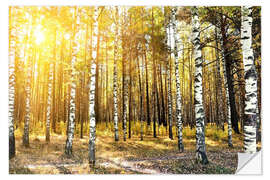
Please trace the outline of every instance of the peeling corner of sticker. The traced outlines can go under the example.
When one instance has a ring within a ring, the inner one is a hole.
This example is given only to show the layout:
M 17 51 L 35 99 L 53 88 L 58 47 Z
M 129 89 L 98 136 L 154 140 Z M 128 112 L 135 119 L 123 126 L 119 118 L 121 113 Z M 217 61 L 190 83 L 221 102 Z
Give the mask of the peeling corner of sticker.
M 236 171 L 235 174 L 244 175 L 262 175 L 262 166 L 261 155 L 261 151 L 259 151 L 255 153 L 238 153 L 238 166 Z

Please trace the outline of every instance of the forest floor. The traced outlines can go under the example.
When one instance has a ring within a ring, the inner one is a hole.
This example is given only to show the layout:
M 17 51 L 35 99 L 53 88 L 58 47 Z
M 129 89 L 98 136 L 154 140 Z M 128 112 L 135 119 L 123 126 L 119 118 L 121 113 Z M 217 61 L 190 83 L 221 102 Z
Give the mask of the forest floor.
M 21 137 L 16 136 L 16 157 L 9 161 L 9 172 L 12 174 L 234 174 L 237 168 L 237 152 L 242 152 L 243 142 L 241 135 L 234 135 L 233 140 L 234 144 L 234 148 L 228 148 L 226 136 L 220 135 L 206 134 L 206 145 L 209 164 L 203 166 L 195 160 L 195 136 L 189 132 L 184 134 L 184 138 L 183 142 L 185 147 L 184 153 L 180 153 L 177 148 L 177 137 L 172 140 L 164 136 L 154 138 L 150 135 L 146 135 L 143 141 L 140 141 L 139 136 L 133 136 L 125 142 L 121 139 L 116 143 L 112 134 L 97 133 L 96 142 L 96 165 L 94 168 L 88 166 L 88 137 L 81 138 L 75 137 L 73 141 L 73 157 L 68 157 L 64 155 L 64 151 L 66 136 L 52 134 L 50 143 L 45 143 L 45 136 L 30 136 L 30 147 L 26 148 L 22 146 Z

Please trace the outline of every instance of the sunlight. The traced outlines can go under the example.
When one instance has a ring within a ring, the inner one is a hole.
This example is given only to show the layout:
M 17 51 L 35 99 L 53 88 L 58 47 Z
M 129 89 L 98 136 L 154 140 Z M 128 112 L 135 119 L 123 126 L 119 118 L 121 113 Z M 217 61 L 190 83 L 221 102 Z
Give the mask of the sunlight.
M 67 32 L 64 36 L 65 40 L 69 40 L 70 38 L 70 34 L 68 33 Z
M 43 33 L 41 29 L 42 26 L 40 25 L 38 25 L 35 30 L 34 34 L 35 36 L 35 41 L 37 45 L 38 43 L 38 45 L 43 42 L 45 38 Z

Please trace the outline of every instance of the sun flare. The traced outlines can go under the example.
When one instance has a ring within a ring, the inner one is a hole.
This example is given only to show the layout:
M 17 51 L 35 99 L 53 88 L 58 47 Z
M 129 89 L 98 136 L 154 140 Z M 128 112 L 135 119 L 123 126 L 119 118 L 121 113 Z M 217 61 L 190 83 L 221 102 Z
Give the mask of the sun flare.
M 38 25 L 35 30 L 34 34 L 35 36 L 35 40 L 36 44 L 39 44 L 37 45 L 41 44 L 44 40 L 45 39 L 44 34 L 42 31 L 42 29 L 41 25 Z

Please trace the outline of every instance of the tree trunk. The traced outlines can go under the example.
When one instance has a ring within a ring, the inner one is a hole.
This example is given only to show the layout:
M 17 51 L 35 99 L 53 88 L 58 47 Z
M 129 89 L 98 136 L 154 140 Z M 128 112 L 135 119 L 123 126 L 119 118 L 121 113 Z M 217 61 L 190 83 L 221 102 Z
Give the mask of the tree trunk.
M 102 99 L 101 98 L 99 94 L 100 89 L 99 88 L 99 73 L 100 75 L 99 68 L 99 54 L 100 38 L 100 33 L 98 33 L 97 36 L 97 49 L 96 54 L 97 52 L 96 67 L 96 76 L 95 80 L 96 78 L 95 84 L 96 82 L 95 87 L 96 87 L 95 92 L 96 90 L 95 95 L 95 115 L 96 121 L 98 124 L 101 120 L 100 115 L 100 100 L 98 99 Z M 98 29 L 97 31 L 99 31 Z
M 28 56 L 27 59 L 27 74 L 25 88 L 25 109 L 24 126 L 23 143 L 23 144 L 25 147 L 29 147 L 29 129 L 30 113 L 31 103 L 30 105 L 31 99 L 31 87 L 32 73 L 32 68 L 33 62 L 32 64 L 33 57 Z M 28 34 L 31 38 L 32 32 L 33 34 L 32 25 L 32 18 L 30 18 L 29 23 L 30 25 L 29 30 L 30 28 L 30 33 Z M 32 47 L 31 51 L 32 49 L 33 54 L 35 54 L 35 51 Z M 28 39 L 30 40 L 29 43 L 30 43 L 32 39 Z M 30 52 L 30 49 L 29 50 Z
M 193 87 L 192 89 L 193 85 L 193 77 L 192 73 L 193 75 L 192 70 L 192 51 L 191 53 L 189 52 L 188 51 L 189 61 L 189 82 L 190 80 L 189 85 L 190 92 L 189 101 L 190 101 L 189 106 L 190 112 L 189 114 L 190 120 L 189 124 L 191 129 L 192 129 L 194 125 L 193 120 L 194 116 L 193 115 L 193 95 L 192 97 Z
M 106 37 L 106 110 L 107 108 L 106 115 L 106 126 L 110 120 L 110 109 L 108 101 L 109 103 L 109 96 L 108 98 L 109 94 L 108 92 L 109 88 L 108 90 L 109 84 L 108 86 L 109 80 L 108 82 L 109 77 L 108 73 L 109 71 L 108 56 L 108 42 Z
M 166 35 L 168 39 L 168 44 L 167 44 L 169 48 L 170 53 L 169 62 L 167 64 L 167 79 L 168 89 L 167 87 L 168 95 L 168 112 L 169 128 L 169 138 L 172 139 L 173 139 L 172 126 L 172 101 L 171 84 L 171 53 L 172 55 L 171 50 L 172 43 L 171 36 L 171 21 L 169 18 L 169 24 L 166 26 L 169 26 L 165 29 L 167 29 L 167 35 Z
M 123 21 L 121 31 L 122 31 L 122 71 L 122 95 L 123 99 L 122 103 L 123 113 L 123 140 L 126 141 L 127 129 L 127 114 L 128 96 L 128 83 L 126 70 L 127 60 L 127 50 L 126 52 L 127 41 L 126 30 L 125 25 L 126 25 Z M 125 19 L 126 13 L 124 8 L 123 17 Z
M 208 160 L 206 155 L 205 138 L 205 124 L 204 126 L 205 117 L 203 105 L 202 83 L 202 55 L 201 51 L 200 34 L 200 24 L 198 15 L 198 11 L 197 7 L 193 7 L 191 8 L 192 18 L 192 43 L 194 48 L 195 62 L 195 87 L 194 91 L 195 97 L 195 107 L 196 129 L 196 158 L 203 164 L 207 164 Z
M 216 76 L 216 107 L 216 115 L 218 119 L 219 122 L 224 122 L 224 119 L 222 109 L 222 104 L 223 100 L 222 93 L 222 86 L 220 70 L 220 58 L 219 53 L 217 49 L 215 49 L 216 63 L 216 71 L 217 69 Z M 219 47 L 218 44 L 218 37 L 221 36 L 217 34 L 218 32 L 217 28 L 215 28 L 215 35 L 216 41 L 215 43 L 217 48 Z M 224 125 L 223 123 L 223 127 L 224 129 Z
M 144 82 L 142 80 L 144 76 L 144 69 L 143 60 L 143 56 L 142 54 L 141 62 L 141 66 L 138 58 L 138 61 L 137 59 L 139 74 L 138 72 L 139 78 L 139 82 L 140 98 L 140 139 L 142 142 L 143 138 L 143 123 L 145 116 L 143 108 L 144 104 Z M 141 74 L 141 70 L 142 68 L 142 72 Z
M 90 117 L 89 130 L 89 164 L 94 166 L 95 164 L 95 148 L 96 130 L 96 126 L 95 107 L 95 101 L 96 79 L 96 74 L 97 56 L 97 51 L 98 31 L 98 7 L 95 7 L 94 12 L 93 36 L 92 47 L 92 59 L 93 61 L 91 65 L 91 71 L 90 86 L 89 105 L 89 113 Z
M 227 77 L 228 77 L 226 67 L 227 66 L 225 60 L 225 52 L 224 48 L 225 44 L 224 45 L 223 37 L 221 37 L 221 33 L 222 34 L 219 28 L 217 28 L 217 33 L 219 41 L 220 39 L 221 51 L 221 55 L 223 67 L 224 83 L 226 97 L 227 107 L 227 115 L 228 133 L 228 145 L 229 147 L 233 147 L 232 140 L 232 133 L 231 116 L 231 102 L 229 97 L 230 97 L 228 84 Z
M 76 24 L 73 24 L 73 47 L 72 51 L 71 68 L 71 82 L 70 95 L 69 120 L 68 125 L 67 138 L 65 148 L 65 154 L 69 156 L 73 155 L 72 154 L 72 143 L 74 135 L 75 123 L 75 112 L 76 106 L 75 102 L 76 92 L 76 78 L 75 65 L 77 58 L 78 51 L 78 47 L 79 35 L 77 26 L 79 26 L 80 20 L 79 12 L 78 7 L 76 7 L 75 14 L 76 20 Z
M 176 85 L 176 114 L 178 133 L 178 148 L 180 152 L 184 152 L 184 148 L 182 140 L 182 115 L 181 108 L 182 110 L 181 95 L 180 84 L 179 65 L 179 58 L 178 53 L 179 49 L 178 46 L 177 27 L 176 12 L 177 14 L 177 7 L 174 7 L 172 10 L 172 21 L 173 31 L 174 45 L 174 49 L 175 67 Z
M 132 67 L 133 69 L 132 64 L 132 48 L 130 48 L 129 57 L 129 126 L 128 130 L 129 128 L 128 138 L 131 138 L 131 129 L 132 113 L 132 107 L 133 109 L 132 105 L 133 99 L 132 94 L 133 96 L 132 89 L 132 82 L 133 80 L 132 75 L 133 71 Z M 130 43 L 129 46 L 130 47 L 132 47 Z M 131 21 L 131 16 L 130 19 Z
M 245 87 L 245 102 L 244 125 L 244 149 L 246 153 L 256 153 L 256 130 L 257 110 L 256 112 L 258 102 L 257 97 L 257 74 L 255 65 L 253 52 L 252 45 L 252 6 L 243 6 L 242 9 L 241 40 L 243 56 L 244 67 Z
M 8 73 L 9 77 L 9 88 L 8 92 L 9 106 L 8 118 L 9 134 L 9 159 L 15 157 L 16 152 L 15 145 L 14 126 L 14 116 L 15 96 L 15 60 L 16 54 L 15 56 L 16 50 L 15 51 L 16 45 L 16 37 L 17 33 L 16 28 L 12 20 L 12 18 L 11 14 L 15 13 L 11 11 L 14 10 L 15 12 L 15 7 L 9 7 L 9 15 L 10 13 L 9 20 L 10 24 L 9 35 L 10 39 L 9 40 L 9 69 Z
M 114 65 L 113 82 L 113 93 L 114 111 L 114 123 L 115 137 L 115 141 L 117 141 L 119 140 L 118 127 L 118 94 L 117 89 L 118 85 L 117 78 L 117 61 L 119 56 L 118 53 L 118 45 L 119 45 L 118 41 L 119 35 L 119 31 L 118 29 L 119 21 L 118 6 L 116 6 L 116 14 L 115 14 L 117 22 L 115 25 L 115 34 L 114 51 Z
M 226 34 L 225 25 L 226 25 L 222 18 L 221 17 L 221 22 L 220 29 L 222 37 L 222 41 L 223 43 L 221 44 L 223 52 L 224 60 L 225 64 L 226 76 L 228 87 L 229 96 L 230 106 L 230 111 L 231 117 L 232 127 L 235 132 L 239 134 L 238 119 L 238 115 L 236 109 L 235 99 L 235 95 L 234 91 L 233 82 L 232 78 L 233 78 L 231 70 L 232 60 L 231 54 L 228 51 L 227 47 L 231 46 L 230 45 Z
M 152 19 L 152 25 L 151 23 L 152 27 L 151 26 L 152 32 L 151 33 L 152 39 L 152 53 L 153 69 L 153 87 L 152 91 L 153 103 L 153 137 L 155 138 L 157 137 L 156 132 L 156 106 L 158 99 L 156 97 L 157 84 L 156 79 L 156 65 L 155 52 L 154 35 L 154 11 L 152 6 L 152 16 L 151 21 Z
M 51 115 L 51 111 L 52 105 L 51 107 L 52 99 L 52 89 L 53 67 L 53 63 L 50 62 L 49 65 L 49 69 L 48 86 L 48 90 L 47 107 L 46 124 L 46 142 L 49 142 L 50 140 L 50 125 Z
M 145 62 L 145 66 L 146 74 L 145 73 L 146 79 L 146 100 L 147 110 L 146 108 L 147 112 L 147 126 L 149 127 L 151 123 L 150 114 L 150 109 L 149 94 L 149 88 L 148 73 L 148 61 L 146 56 L 146 52 L 144 48 L 143 52 L 144 51 Z

